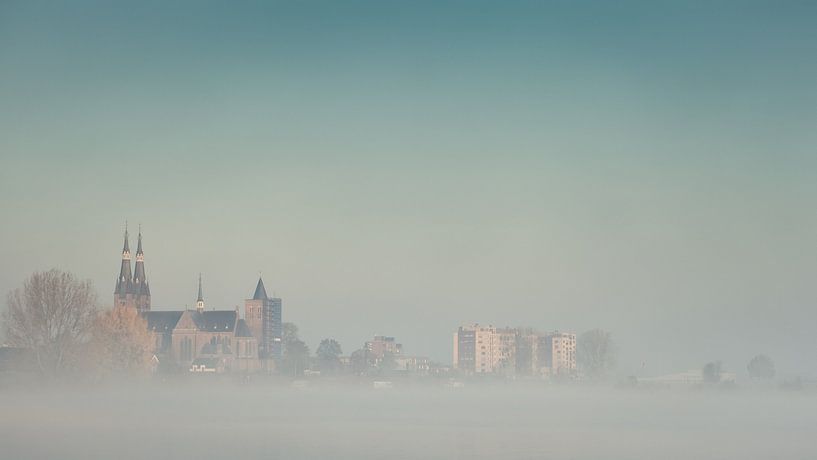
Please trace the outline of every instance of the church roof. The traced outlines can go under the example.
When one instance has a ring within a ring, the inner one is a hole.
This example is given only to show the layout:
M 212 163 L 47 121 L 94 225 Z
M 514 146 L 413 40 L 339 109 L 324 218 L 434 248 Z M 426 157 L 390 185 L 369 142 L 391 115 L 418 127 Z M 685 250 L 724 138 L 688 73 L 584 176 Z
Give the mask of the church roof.
M 240 325 L 241 323 L 250 337 L 249 329 L 244 321 L 238 318 L 238 313 L 234 310 L 220 310 L 199 312 L 194 310 L 164 311 L 158 311 L 155 310 L 141 313 L 142 317 L 148 322 L 148 329 L 152 331 L 163 332 L 170 332 L 176 328 L 182 316 L 187 312 L 198 330 L 204 332 L 226 332 L 231 333 L 235 331 L 243 331 Z
M 259 278 L 255 292 L 253 297 L 252 300 L 265 300 L 268 298 L 264 285 L 262 278 L 259 277 Z
M 216 331 L 221 332 L 233 332 L 236 326 L 238 315 L 235 310 L 224 310 L 222 311 L 213 311 L 193 312 L 192 318 L 199 330 L 204 331 L 212 332 Z
M 245 320 L 243 319 L 239 319 L 236 329 L 235 336 L 238 337 L 253 337 L 252 333 L 249 328 Z
M 140 314 L 148 322 L 148 331 L 169 332 L 173 330 L 184 312 L 182 311 L 157 311 L 152 311 L 144 312 Z

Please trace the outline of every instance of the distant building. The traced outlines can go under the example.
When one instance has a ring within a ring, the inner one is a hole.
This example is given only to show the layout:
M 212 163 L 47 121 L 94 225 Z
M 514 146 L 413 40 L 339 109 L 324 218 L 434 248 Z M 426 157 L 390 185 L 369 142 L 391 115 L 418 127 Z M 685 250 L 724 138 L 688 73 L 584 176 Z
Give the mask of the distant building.
M 469 372 L 474 372 L 476 367 L 475 365 L 476 355 L 476 325 L 472 327 L 459 327 L 458 331 L 454 333 L 453 340 L 453 364 L 454 368 Z
M 262 279 L 259 278 L 253 297 L 245 301 L 245 318 L 252 334 L 259 342 L 260 357 L 264 359 L 281 359 L 283 346 L 282 299 L 268 296 Z
M 541 374 L 541 369 L 545 366 L 542 355 L 539 351 L 544 342 L 544 338 L 537 332 L 530 330 L 520 330 L 517 335 L 516 344 L 517 348 L 516 355 L 516 371 L 518 375 L 535 376 Z
M 197 360 L 207 358 L 209 363 L 219 361 L 218 371 L 234 371 L 253 372 L 259 369 L 257 340 L 250 333 L 245 321 L 239 318 L 238 312 L 234 310 L 209 311 L 186 310 L 182 311 L 153 311 L 142 313 L 147 322 L 148 329 L 153 335 L 156 346 L 156 355 L 160 363 L 179 369 L 190 368 Z
M 154 354 L 160 368 L 166 369 L 189 370 L 196 372 L 253 372 L 263 368 L 275 367 L 268 362 L 280 358 L 282 329 L 281 298 L 268 298 L 262 282 L 259 278 L 253 299 L 247 300 L 245 306 L 246 320 L 240 317 L 238 309 L 207 310 L 203 293 L 201 274 L 198 281 L 198 294 L 195 304 L 195 310 L 151 310 L 150 291 L 145 271 L 141 229 L 138 236 L 135 270 L 131 272 L 128 232 L 126 228 L 119 276 L 115 287 L 114 298 L 116 308 L 135 308 L 146 321 L 155 344 Z
M 380 362 L 387 352 L 396 357 L 402 353 L 402 344 L 396 343 L 395 338 L 393 337 L 379 336 L 374 336 L 373 340 L 365 342 L 365 348 L 370 359 Z
M 511 328 L 500 328 L 475 324 L 471 326 L 461 326 L 453 336 L 453 363 L 455 368 L 465 373 L 486 374 L 557 375 L 575 372 L 576 366 L 575 356 L 576 344 L 576 334 L 556 332 L 544 335 L 529 329 Z
M 572 333 L 565 333 L 556 331 L 543 337 L 539 344 L 538 348 L 539 358 L 538 362 L 543 364 L 543 368 L 552 375 L 564 375 L 576 373 L 576 334 Z
M 454 366 L 462 371 L 479 374 L 500 373 L 513 372 L 515 368 L 516 340 L 517 330 L 508 328 L 497 328 L 493 326 L 482 326 L 475 324 L 471 326 L 460 327 L 454 336 Z
M 430 359 L 426 357 L 410 356 L 399 355 L 395 359 L 395 365 L 394 370 L 410 374 L 427 375 L 429 374 L 431 367 L 431 363 Z

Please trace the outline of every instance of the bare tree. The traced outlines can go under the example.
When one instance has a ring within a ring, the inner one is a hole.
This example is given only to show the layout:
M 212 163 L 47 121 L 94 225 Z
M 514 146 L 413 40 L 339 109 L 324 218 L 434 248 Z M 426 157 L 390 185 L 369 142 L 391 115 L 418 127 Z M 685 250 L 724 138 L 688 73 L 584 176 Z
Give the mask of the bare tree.
M 284 322 L 282 325 L 283 335 L 282 340 L 284 344 L 298 340 L 299 340 L 299 331 L 297 325 L 293 323 L 288 322 Z
M 144 375 L 149 372 L 154 349 L 154 340 L 147 328 L 147 323 L 137 312 L 134 308 L 115 307 L 114 309 L 106 311 L 98 316 L 91 334 L 91 356 L 93 360 L 92 366 L 101 376 L 120 375 Z
M 71 369 L 77 364 L 82 347 L 87 340 L 96 316 L 96 295 L 91 282 L 78 280 L 72 274 L 54 269 L 44 272 L 35 272 L 24 282 L 23 286 L 8 293 L 8 310 L 3 314 L 5 335 L 11 345 L 28 349 L 34 354 L 39 371 L 45 376 L 55 377 Z
M 607 371 L 613 368 L 615 364 L 615 346 L 610 333 L 601 329 L 594 329 L 581 334 L 577 340 L 577 359 L 578 363 L 589 377 L 596 379 L 604 377 Z
M 775 375 L 775 368 L 772 359 L 765 355 L 761 354 L 756 356 L 748 363 L 747 368 L 749 374 L 752 379 L 761 380 L 772 380 Z

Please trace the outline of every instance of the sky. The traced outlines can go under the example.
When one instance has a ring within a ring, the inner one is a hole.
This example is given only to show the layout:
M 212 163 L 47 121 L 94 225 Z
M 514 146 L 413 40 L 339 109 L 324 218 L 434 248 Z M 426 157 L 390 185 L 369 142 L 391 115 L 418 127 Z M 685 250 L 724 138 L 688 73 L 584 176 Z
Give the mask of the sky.
M 31 272 L 56 267 L 95 281 L 101 305 L 111 305 L 126 219 L 134 244 L 138 224 L 143 230 L 146 265 L 154 309 L 178 309 L 195 304 L 197 276 L 202 273 L 207 308 L 233 308 L 252 295 L 259 273 L 283 303 L 284 320 L 296 323 L 313 351 L 322 337 L 334 337 L 348 354 L 374 334 L 395 336 L 408 352 L 450 363 L 452 334 L 460 324 L 522 325 L 579 332 L 598 327 L 611 331 L 619 349 L 619 374 L 652 375 L 696 368 L 713 359 L 741 375 L 754 354 L 769 353 L 782 376 L 816 375 L 817 269 L 817 5 L 813 2 L 479 2 L 48 2 L 4 0 L 0 10 L 0 293 L 19 287 Z

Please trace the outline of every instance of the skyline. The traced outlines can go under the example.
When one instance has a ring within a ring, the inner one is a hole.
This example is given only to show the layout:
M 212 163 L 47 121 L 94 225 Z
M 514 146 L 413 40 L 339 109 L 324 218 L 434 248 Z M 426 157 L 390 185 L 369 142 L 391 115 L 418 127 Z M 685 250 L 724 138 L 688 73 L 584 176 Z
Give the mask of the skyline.
M 142 222 L 148 279 L 158 309 L 194 305 L 198 272 L 203 274 L 208 307 L 232 308 L 252 293 L 258 271 L 284 301 L 284 320 L 297 323 L 309 345 L 333 336 L 350 352 L 375 333 L 399 337 L 410 352 L 448 362 L 451 332 L 466 322 L 582 331 L 598 326 L 611 331 L 620 347 L 621 373 L 634 372 L 644 360 L 655 375 L 721 359 L 736 373 L 758 352 L 773 355 L 781 376 L 817 372 L 817 362 L 803 351 L 817 347 L 813 285 L 817 274 L 816 156 L 817 63 L 816 5 L 802 3 L 724 2 L 702 5 L 649 2 L 600 3 L 418 3 L 412 7 L 378 2 L 324 3 L 318 8 L 284 4 L 145 3 L 124 8 L 98 3 L 0 3 L 0 158 L 0 291 L 5 295 L 33 271 L 59 267 L 93 280 L 103 303 L 113 289 L 124 221 Z

